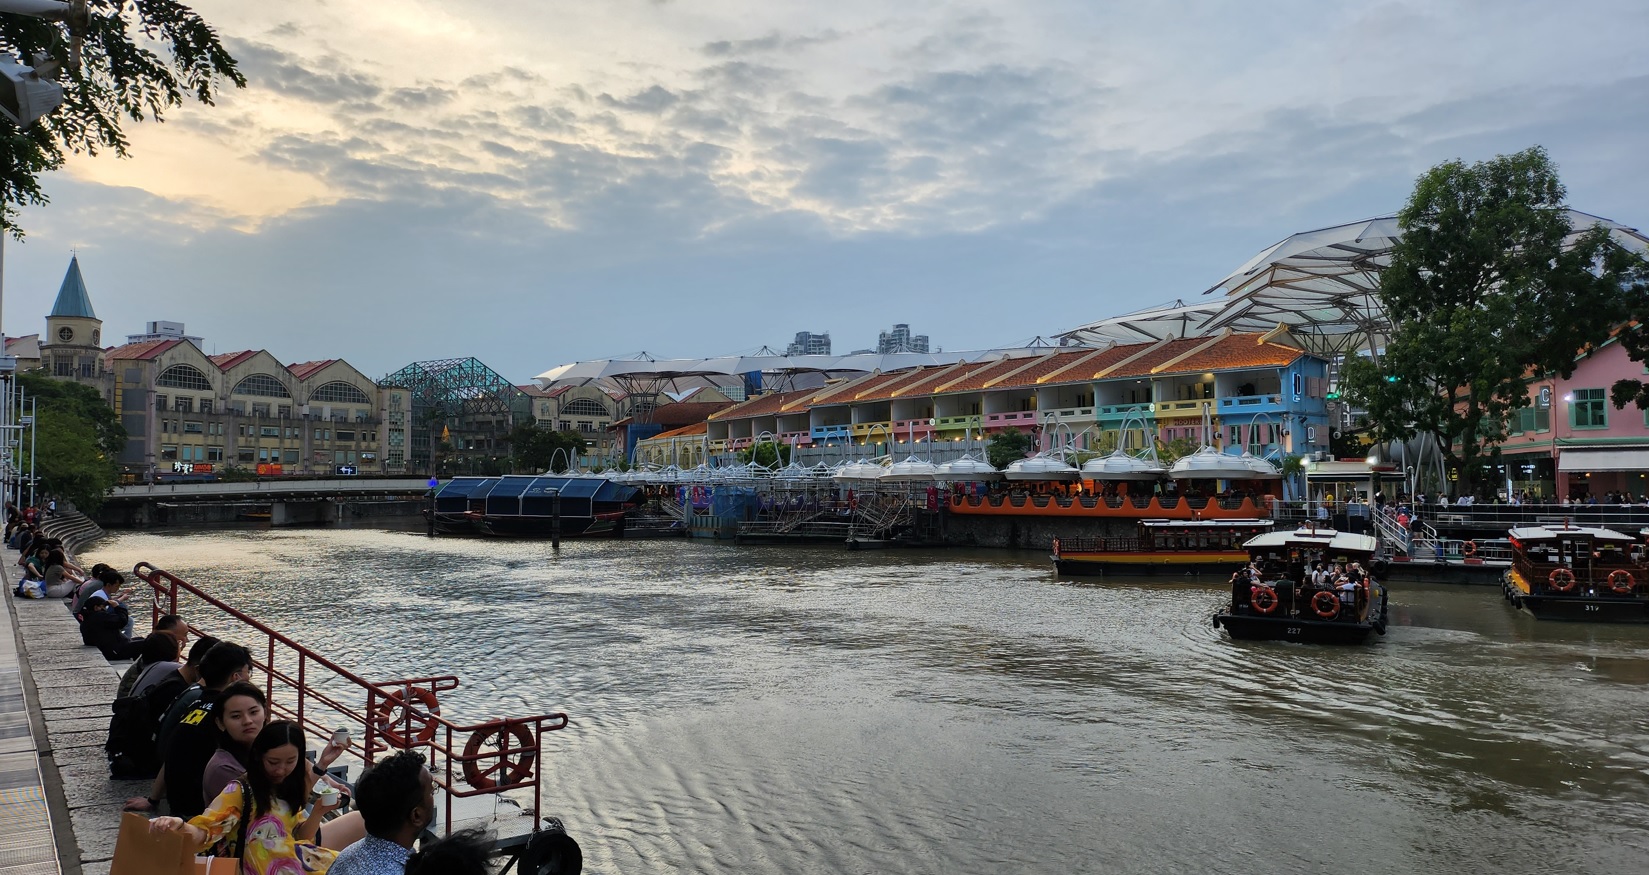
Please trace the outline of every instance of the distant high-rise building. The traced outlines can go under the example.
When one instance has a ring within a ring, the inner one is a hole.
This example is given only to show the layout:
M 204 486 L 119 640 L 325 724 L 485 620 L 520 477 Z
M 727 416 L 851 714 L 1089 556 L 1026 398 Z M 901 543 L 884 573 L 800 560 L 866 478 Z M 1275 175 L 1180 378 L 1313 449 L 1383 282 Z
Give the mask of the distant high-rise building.
M 806 331 L 797 332 L 794 339 L 786 348 L 785 355 L 831 355 L 831 341 L 829 333 L 816 334 Z
M 925 335 L 911 335 L 908 323 L 899 323 L 894 325 L 891 331 L 879 333 L 877 352 L 882 354 L 906 352 L 929 353 L 929 337 Z

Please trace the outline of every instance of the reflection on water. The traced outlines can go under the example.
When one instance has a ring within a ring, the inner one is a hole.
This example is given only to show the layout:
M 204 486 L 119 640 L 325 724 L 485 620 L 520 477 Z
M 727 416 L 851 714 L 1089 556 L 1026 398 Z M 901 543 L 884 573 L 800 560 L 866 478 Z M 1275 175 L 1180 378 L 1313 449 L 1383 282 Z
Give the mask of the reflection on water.
M 370 530 L 121 534 L 87 556 L 126 568 L 142 558 L 182 575 L 373 678 L 453 672 L 465 685 L 443 696 L 443 711 L 466 718 L 565 709 L 574 725 L 553 738 L 547 810 L 565 817 L 595 872 L 1614 872 L 1649 871 L 1649 730 L 1643 717 L 1649 672 L 1649 628 L 1538 623 L 1507 608 L 1494 587 L 1397 586 L 1389 634 L 1369 647 L 1342 649 L 1228 640 L 1208 622 L 1225 593 L 1216 584 L 1061 580 L 1035 555 L 737 547 L 687 542 L 569 542 L 558 557 L 543 543 L 444 539 Z

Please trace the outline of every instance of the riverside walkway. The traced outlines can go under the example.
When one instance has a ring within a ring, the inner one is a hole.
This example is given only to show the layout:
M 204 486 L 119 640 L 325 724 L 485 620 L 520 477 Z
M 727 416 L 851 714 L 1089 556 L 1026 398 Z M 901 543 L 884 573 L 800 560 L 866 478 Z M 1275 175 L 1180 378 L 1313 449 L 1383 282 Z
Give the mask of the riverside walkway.
M 20 599 L 12 593 L 19 573 L 16 550 L 0 549 L 0 580 L 4 585 L 0 623 L 0 875 L 103 875 L 109 871 L 125 798 L 147 794 L 150 781 L 111 781 L 103 748 L 120 673 L 97 649 L 83 645 L 76 622 L 59 599 Z M 73 543 L 73 536 L 67 514 L 46 526 Z

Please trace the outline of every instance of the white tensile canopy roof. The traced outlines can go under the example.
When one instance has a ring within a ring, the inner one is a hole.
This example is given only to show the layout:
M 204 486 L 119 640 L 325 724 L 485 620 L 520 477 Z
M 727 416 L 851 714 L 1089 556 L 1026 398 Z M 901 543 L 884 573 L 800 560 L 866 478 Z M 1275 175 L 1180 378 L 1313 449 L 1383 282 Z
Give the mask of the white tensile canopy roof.
M 642 352 L 638 357 L 575 362 L 555 367 L 533 378 L 546 389 L 559 382 L 616 378 L 665 380 L 694 376 L 738 375 L 752 372 L 781 373 L 868 373 L 874 371 L 888 372 L 918 367 L 980 361 L 992 358 L 1021 357 L 1046 353 L 1048 348 L 1028 347 L 934 353 L 874 353 L 838 356 L 804 355 L 789 356 L 779 355 L 722 356 L 703 359 L 655 359 Z
M 1238 332 L 1266 333 L 1282 327 L 1311 352 L 1325 356 L 1341 355 L 1358 348 L 1382 349 L 1391 327 L 1377 296 L 1381 272 L 1389 266 L 1391 253 L 1401 233 L 1396 216 L 1386 216 L 1294 234 L 1263 250 L 1203 293 L 1210 297 L 1190 304 L 1180 301 L 1094 322 L 1059 335 L 1063 341 L 1087 344 L 1157 340 L 1166 337 L 1209 336 L 1229 327 Z M 1618 244 L 1637 252 L 1649 251 L 1649 237 L 1636 229 L 1591 214 L 1570 210 L 1571 242 L 1596 225 L 1603 225 Z

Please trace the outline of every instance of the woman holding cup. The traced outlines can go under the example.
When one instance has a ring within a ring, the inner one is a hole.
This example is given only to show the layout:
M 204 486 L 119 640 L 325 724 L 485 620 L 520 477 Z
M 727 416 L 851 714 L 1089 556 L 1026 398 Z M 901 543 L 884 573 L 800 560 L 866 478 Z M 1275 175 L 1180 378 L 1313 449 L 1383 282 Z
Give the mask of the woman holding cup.
M 201 815 L 186 821 L 176 817 L 158 817 L 150 822 L 151 832 L 183 832 L 202 852 L 220 840 L 230 839 L 226 855 L 240 857 L 243 871 L 249 875 L 298 872 L 323 874 L 335 859 L 336 851 L 316 845 L 316 835 L 324 815 L 337 807 L 339 800 L 335 787 L 323 785 L 333 793 L 320 795 L 306 815 L 305 810 L 314 783 L 305 756 L 305 736 L 299 724 L 278 720 L 263 727 L 252 742 L 248 767 L 244 778 L 230 782 Z

